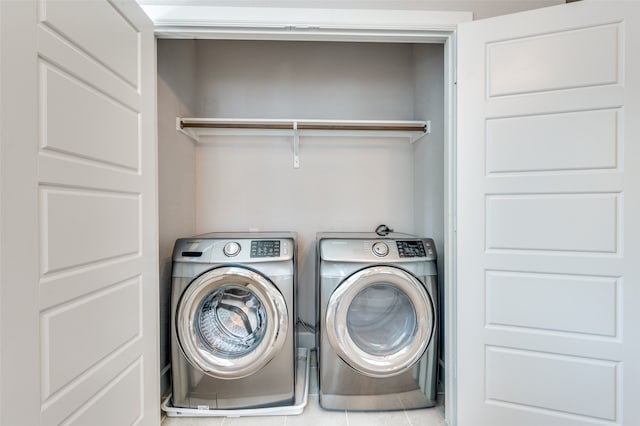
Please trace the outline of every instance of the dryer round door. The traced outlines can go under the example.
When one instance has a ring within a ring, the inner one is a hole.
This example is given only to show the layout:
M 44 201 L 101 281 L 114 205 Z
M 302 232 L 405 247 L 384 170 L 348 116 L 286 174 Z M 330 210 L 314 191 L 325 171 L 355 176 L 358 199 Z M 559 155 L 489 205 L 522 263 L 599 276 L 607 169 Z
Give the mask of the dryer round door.
M 273 283 L 265 276 L 255 271 L 237 266 L 230 266 L 213 269 L 197 277 L 183 293 L 177 307 L 176 322 L 177 339 L 183 352 L 190 363 L 208 375 L 222 379 L 237 379 L 249 376 L 257 372 L 275 357 L 284 345 L 288 330 L 288 311 L 284 297 Z
M 331 295 L 328 302 L 325 324 L 328 341 L 340 357 L 354 369 L 367 376 L 379 378 L 389 377 L 402 373 L 410 368 L 420 359 L 427 348 L 434 333 L 434 306 L 431 298 L 422 284 L 418 279 L 406 271 L 392 266 L 373 266 L 361 270 L 346 278 Z

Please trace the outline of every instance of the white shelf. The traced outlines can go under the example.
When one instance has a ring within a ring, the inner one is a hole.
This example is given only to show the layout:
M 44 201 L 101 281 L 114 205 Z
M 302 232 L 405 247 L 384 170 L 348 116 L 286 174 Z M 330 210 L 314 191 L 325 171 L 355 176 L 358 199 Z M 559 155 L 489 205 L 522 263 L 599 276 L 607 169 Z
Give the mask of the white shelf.
M 186 135 L 197 143 L 203 143 L 203 138 L 215 136 L 289 136 L 293 138 L 294 158 L 294 168 L 299 168 L 299 158 L 298 154 L 300 137 L 328 136 L 332 135 L 343 137 L 398 138 L 406 140 L 413 143 L 430 133 L 430 121 L 380 120 L 326 120 L 304 119 L 246 119 L 194 118 L 176 117 L 176 130 Z

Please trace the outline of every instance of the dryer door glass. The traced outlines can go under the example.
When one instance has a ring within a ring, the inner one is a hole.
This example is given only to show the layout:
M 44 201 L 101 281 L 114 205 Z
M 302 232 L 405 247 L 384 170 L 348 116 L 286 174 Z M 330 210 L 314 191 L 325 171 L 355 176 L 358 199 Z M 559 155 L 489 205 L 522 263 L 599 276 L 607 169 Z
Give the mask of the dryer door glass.
M 404 292 L 392 285 L 386 284 L 375 284 L 365 288 L 355 296 L 348 307 L 347 316 L 347 326 L 348 332 L 354 342 L 362 351 L 379 356 L 386 356 L 391 355 L 410 345 L 415 338 L 417 330 L 415 309 L 411 301 Z
M 435 326 L 434 304 L 426 289 L 418 279 L 403 269 L 391 266 L 372 266 L 359 271 L 348 277 L 338 286 L 329 299 L 325 320 L 325 327 L 328 341 L 340 357 L 353 368 L 363 374 L 373 377 L 383 378 L 400 374 L 413 366 L 423 355 L 433 337 Z
M 288 331 L 288 312 L 285 299 L 275 285 L 265 276 L 255 271 L 237 266 L 215 268 L 196 278 L 185 290 L 178 304 L 176 318 L 176 327 L 177 339 L 184 354 L 191 364 L 210 376 L 225 379 L 236 379 L 246 377 L 258 371 L 276 356 L 283 347 Z

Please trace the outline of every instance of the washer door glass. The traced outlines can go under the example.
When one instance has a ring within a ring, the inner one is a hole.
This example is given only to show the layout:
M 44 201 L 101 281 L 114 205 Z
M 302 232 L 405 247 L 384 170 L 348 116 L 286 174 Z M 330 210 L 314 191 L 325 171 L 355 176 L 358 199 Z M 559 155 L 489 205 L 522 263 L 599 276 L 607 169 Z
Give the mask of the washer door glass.
M 246 377 L 258 371 L 272 359 L 284 346 L 288 325 L 288 315 L 286 303 L 283 296 L 269 279 L 256 271 L 240 267 L 223 267 L 211 270 L 195 279 L 184 292 L 177 307 L 176 326 L 178 340 L 185 356 L 194 366 L 211 376 L 223 379 L 234 379 Z
M 325 322 L 328 340 L 341 358 L 356 370 L 371 377 L 390 377 L 401 373 L 412 367 L 421 357 L 431 341 L 434 331 L 434 308 L 430 297 L 423 285 L 416 277 L 401 269 L 389 266 L 376 266 L 364 269 L 353 274 L 340 284 L 329 299 Z
M 224 357 L 235 358 L 241 357 L 253 351 L 259 344 L 264 336 L 267 325 L 266 310 L 256 295 L 242 287 L 233 285 L 224 285 L 209 293 L 202 301 L 196 312 L 197 318 L 195 325 L 196 331 L 212 352 Z

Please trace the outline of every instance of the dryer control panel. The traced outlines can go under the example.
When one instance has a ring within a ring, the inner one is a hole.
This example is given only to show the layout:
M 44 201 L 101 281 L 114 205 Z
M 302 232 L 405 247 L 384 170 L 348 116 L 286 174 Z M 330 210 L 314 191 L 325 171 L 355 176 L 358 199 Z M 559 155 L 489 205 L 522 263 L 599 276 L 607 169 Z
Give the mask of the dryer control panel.
M 381 238 L 377 235 L 376 238 L 335 238 L 332 233 L 329 238 L 320 238 L 319 243 L 320 256 L 322 260 L 341 262 L 397 262 L 436 261 L 436 252 L 433 240 L 429 238 Z
M 419 240 L 408 240 L 410 241 L 402 240 L 398 240 L 396 243 L 398 251 L 399 257 L 403 258 L 420 257 L 426 257 L 427 255 L 423 241 Z

